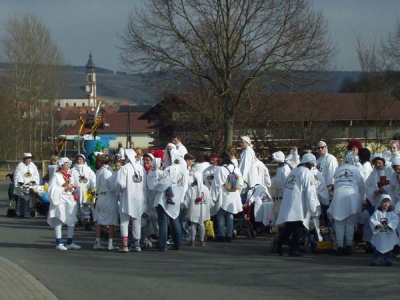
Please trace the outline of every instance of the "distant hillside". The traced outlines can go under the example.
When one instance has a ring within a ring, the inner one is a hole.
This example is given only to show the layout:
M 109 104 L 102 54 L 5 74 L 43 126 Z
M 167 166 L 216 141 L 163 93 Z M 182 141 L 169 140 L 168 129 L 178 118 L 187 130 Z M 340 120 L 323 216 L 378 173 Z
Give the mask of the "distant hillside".
M 123 100 L 134 101 L 138 103 L 150 104 L 158 102 L 156 95 L 160 93 L 159 89 L 152 85 L 140 75 L 129 75 L 123 72 L 116 72 L 96 66 L 97 82 L 97 93 L 99 100 L 102 97 L 115 98 Z M 66 83 L 63 98 L 70 99 L 76 98 L 79 99 L 87 97 L 84 91 L 85 77 L 85 66 L 65 66 L 66 70 Z M 336 71 L 326 72 L 326 81 L 323 85 L 315 86 L 308 86 L 306 89 L 310 91 L 322 91 L 328 93 L 335 93 L 339 91 L 344 78 L 349 77 L 353 79 L 357 79 L 360 73 L 358 72 Z M 282 85 L 271 86 L 267 91 L 276 93 L 293 92 Z M 313 76 L 312 73 L 295 72 L 295 77 L 301 79 L 306 77 Z M 0 75 L 5 74 L 8 67 L 8 64 L 0 63 Z

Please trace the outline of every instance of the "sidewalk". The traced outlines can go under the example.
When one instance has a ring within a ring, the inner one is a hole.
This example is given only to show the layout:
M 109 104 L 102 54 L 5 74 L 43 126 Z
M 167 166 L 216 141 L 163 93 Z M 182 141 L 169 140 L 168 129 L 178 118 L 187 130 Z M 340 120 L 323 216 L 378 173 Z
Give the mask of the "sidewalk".
M 26 299 L 49 299 L 56 300 L 57 298 L 41 283 L 36 279 L 21 268 L 12 262 L 5 258 L 0 256 L 0 299 L 8 300 L 9 299 L 17 299 L 21 300 Z

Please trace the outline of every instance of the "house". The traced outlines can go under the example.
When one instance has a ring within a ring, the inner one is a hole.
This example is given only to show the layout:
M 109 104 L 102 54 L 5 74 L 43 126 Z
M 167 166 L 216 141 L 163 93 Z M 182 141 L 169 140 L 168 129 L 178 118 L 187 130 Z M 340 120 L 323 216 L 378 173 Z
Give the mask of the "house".
M 257 149 L 270 149 L 289 148 L 295 145 L 299 147 L 305 143 L 314 144 L 320 140 L 326 140 L 329 144 L 340 145 L 351 139 L 361 140 L 366 145 L 375 144 L 384 145 L 394 135 L 400 131 L 400 101 L 393 96 L 384 94 L 344 93 L 314 94 L 259 94 L 243 102 L 237 111 L 234 134 L 235 138 L 245 134 L 251 136 Z M 221 107 L 214 105 L 213 101 L 198 103 L 194 95 L 186 94 L 165 95 L 161 102 L 153 106 L 139 118 L 154 122 L 153 145 L 157 147 L 165 145 L 172 135 L 179 135 L 184 144 L 190 149 L 192 145 L 202 144 L 218 150 L 218 144 L 213 144 L 209 137 L 214 134 L 218 134 L 215 141 L 221 141 L 223 132 L 221 122 L 215 123 L 212 117 Z M 199 109 L 193 115 L 192 113 L 196 106 L 200 106 L 203 111 L 203 123 L 195 122 L 196 116 L 202 113 Z

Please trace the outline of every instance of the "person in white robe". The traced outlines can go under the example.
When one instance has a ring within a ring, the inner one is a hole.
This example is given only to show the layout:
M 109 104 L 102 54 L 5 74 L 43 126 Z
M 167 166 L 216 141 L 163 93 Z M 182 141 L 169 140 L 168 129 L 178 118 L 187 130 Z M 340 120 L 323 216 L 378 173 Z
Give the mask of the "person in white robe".
M 189 245 L 193 247 L 195 246 L 195 239 L 198 227 L 199 231 L 199 246 L 205 246 L 205 226 L 204 222 L 210 219 L 210 209 L 213 204 L 210 194 L 209 189 L 203 184 L 202 173 L 197 171 L 193 174 L 194 180 L 189 187 L 185 195 L 184 205 L 187 210 L 187 216 L 191 223 L 190 232 L 191 230 Z
M 363 171 L 365 175 L 365 176 L 366 181 L 373 170 L 373 168 L 370 161 L 371 159 L 371 154 L 369 149 L 365 148 L 361 148 L 359 151 L 359 156 L 360 162 L 363 168 Z
M 379 206 L 380 202 L 379 201 L 381 194 L 390 194 L 390 189 L 388 179 L 390 178 L 390 174 L 392 174 L 391 167 L 386 165 L 386 162 L 381 153 L 377 153 L 372 156 L 372 163 L 374 167 L 372 171 L 366 181 L 366 197 L 370 202 L 374 206 Z
M 154 167 L 149 173 L 149 178 L 150 184 L 156 192 L 153 206 L 157 209 L 158 219 L 159 233 L 158 250 L 162 252 L 167 251 L 168 221 L 170 222 L 172 232 L 173 250 L 179 250 L 181 245 L 181 228 L 179 220 L 180 207 L 184 200 L 184 196 L 188 187 L 188 172 L 186 163 L 181 155 L 176 149 L 172 148 L 168 153 L 171 164 L 163 170 L 158 170 Z M 167 204 L 166 190 L 171 186 L 174 197 L 175 204 Z
M 300 155 L 299 155 L 297 147 L 293 147 L 290 151 L 288 156 L 286 156 L 285 161 L 290 167 L 292 169 L 294 169 L 300 162 Z
M 171 143 L 168 143 L 164 151 L 162 162 L 162 168 L 165 169 L 172 164 L 171 161 L 171 154 L 170 154 L 173 149 L 176 150 L 176 148 L 175 144 Z M 182 156 L 178 151 L 177 153 L 183 158 L 183 154 Z
M 144 236 L 150 241 L 154 240 L 150 237 L 158 236 L 159 229 L 158 226 L 158 219 L 157 212 L 154 206 L 154 203 L 156 192 L 151 184 L 150 180 L 148 178 L 147 183 L 147 211 L 145 212 L 143 217 L 144 221 L 144 225 L 142 228 L 142 236 Z M 153 161 L 156 166 L 160 167 L 161 163 L 161 159 L 155 158 L 153 154 L 149 153 L 145 153 L 143 156 L 143 165 L 147 175 L 153 167 Z
M 119 249 L 113 245 L 114 233 L 114 227 L 118 222 L 118 199 L 116 193 L 116 179 L 112 172 L 108 167 L 109 157 L 105 155 L 98 156 L 100 169 L 96 173 L 96 183 L 98 196 L 97 197 L 94 215 L 94 221 L 96 224 L 96 237 L 93 249 L 98 250 L 107 249 L 111 251 Z M 101 245 L 101 235 L 103 226 L 108 227 L 108 246 L 106 248 Z
M 338 162 L 335 156 L 329 153 L 328 152 L 328 148 L 327 144 L 323 141 L 319 141 L 316 147 L 320 156 L 317 160 L 317 164 L 316 168 L 321 172 L 328 190 L 330 194 L 330 202 L 333 197 L 333 176 L 338 166 Z M 327 214 L 327 210 L 330 206 L 322 204 L 321 207 L 321 226 L 329 226 L 329 219 Z
M 172 143 L 176 146 L 176 150 L 179 152 L 182 157 L 184 157 L 184 155 L 188 153 L 188 152 L 187 148 L 183 145 L 179 137 L 178 136 L 174 136 L 171 140 Z
M 54 228 L 56 241 L 56 250 L 74 250 L 82 248 L 73 242 L 74 229 L 77 218 L 77 204 L 78 198 L 76 194 L 77 183 L 74 181 L 74 177 L 69 173 L 72 162 L 66 157 L 64 157 L 59 160 L 59 168 L 50 182 L 48 192 L 50 199 L 50 203 L 49 212 L 47 217 L 47 221 L 50 226 Z M 62 242 L 62 226 L 63 224 L 67 225 L 67 243 L 65 246 Z
M 122 247 L 119 251 L 123 253 L 129 252 L 128 243 L 128 227 L 131 220 L 132 224 L 132 239 L 133 241 L 131 250 L 135 252 L 140 252 L 141 250 L 140 244 L 141 232 L 141 220 L 143 213 L 147 211 L 147 175 L 143 166 L 137 163 L 135 159 L 136 155 L 135 151 L 131 149 L 125 149 L 125 164 L 118 172 L 116 186 L 116 190 L 117 194 L 120 194 L 120 231 L 122 242 Z
M 334 175 L 334 193 L 333 198 L 327 213 L 333 220 L 335 231 L 335 244 L 337 248 L 337 255 L 340 256 L 344 254 L 352 254 L 352 247 L 355 229 L 357 225 L 357 216 L 361 211 L 362 205 L 365 199 L 365 182 L 364 177 L 357 165 L 358 161 L 358 156 L 352 151 L 347 151 L 342 165 L 337 168 Z
M 276 216 L 278 215 L 285 187 L 286 178 L 287 178 L 291 171 L 290 167 L 285 163 L 285 154 L 281 151 L 277 151 L 272 154 L 273 159 L 278 165 L 275 175 L 271 181 L 271 194 L 273 198 L 274 202 L 274 209 Z
M 256 232 L 258 227 L 271 225 L 271 224 L 275 219 L 273 206 L 274 206 L 272 198 L 267 189 L 264 185 L 258 185 L 248 191 L 247 196 L 247 200 L 244 206 L 244 209 L 248 209 L 248 213 L 249 217 L 252 227 L 251 234 L 254 239 Z
M 266 187 L 267 188 L 271 187 L 271 179 L 268 168 L 267 167 L 261 160 L 257 159 L 256 163 L 257 173 L 259 177 L 257 183 Z
M 36 166 L 32 161 L 33 157 L 31 153 L 24 153 L 22 159 L 23 161 L 18 164 L 15 170 L 13 178 L 15 187 L 13 193 L 18 197 L 19 213 L 19 217 L 21 218 L 25 217 L 26 207 L 27 202 L 29 207 L 34 204 L 29 203 L 30 199 L 30 187 L 40 184 L 40 176 L 38 170 Z
M 311 172 L 311 168 L 316 165 L 316 159 L 314 155 L 308 153 L 303 156 L 299 165 L 291 172 L 287 178 L 285 185 L 282 202 L 280 207 L 278 216 L 276 221 L 276 225 L 285 224 L 279 235 L 277 242 L 277 253 L 283 256 L 282 247 L 292 235 L 290 245 L 289 256 L 302 256 L 299 252 L 299 243 L 301 238 L 304 234 L 304 228 L 309 229 L 310 219 L 318 217 L 320 210 L 320 204 L 318 200 L 313 173 Z
M 203 161 L 195 164 L 195 169 L 201 173 L 203 173 L 204 170 L 210 166 L 210 158 L 211 154 L 208 152 L 206 152 L 203 156 Z
M 217 241 L 221 241 L 231 242 L 233 233 L 233 223 L 234 215 L 242 211 L 243 209 L 239 190 L 234 191 L 230 191 L 226 188 L 225 184 L 230 173 L 235 173 L 238 178 L 239 184 L 243 186 L 243 178 L 240 169 L 235 167 L 231 160 L 228 153 L 225 152 L 220 155 L 221 161 L 221 165 L 214 174 L 214 179 L 210 190 L 212 199 L 215 204 L 215 209 L 217 212 L 217 218 L 218 232 Z
M 370 225 L 373 232 L 373 236 L 370 242 L 374 245 L 375 249 L 372 260 L 370 263 L 370 266 L 378 266 L 379 264 L 380 257 L 383 253 L 384 261 L 386 266 L 392 266 L 392 250 L 399 241 L 396 232 L 396 228 L 398 227 L 399 219 L 398 215 L 394 212 L 391 203 L 391 199 L 389 195 L 385 194 L 380 194 L 380 205 L 378 208 L 370 218 Z
M 93 170 L 86 164 L 85 160 L 85 156 L 82 154 L 78 154 L 75 159 L 75 164 L 71 172 L 74 179 L 77 184 L 78 184 L 77 193 L 79 197 L 78 217 L 80 222 L 84 224 L 86 230 L 91 231 L 91 224 L 90 220 L 93 207 L 94 203 L 93 201 L 93 197 L 91 197 L 91 193 L 96 187 L 96 176 Z
M 118 144 L 117 155 L 116 153 L 117 160 L 124 160 L 125 158 L 125 149 L 124 149 L 122 144 L 120 141 Z
M 255 186 L 256 184 L 260 184 L 260 177 L 258 173 L 257 166 L 256 164 L 258 160 L 252 146 L 250 138 L 247 136 L 242 136 L 240 139 L 240 144 L 242 148 L 242 152 L 240 156 L 239 164 L 239 168 L 243 178 L 244 184 L 250 188 Z
M 219 158 L 217 154 L 213 153 L 210 156 L 210 166 L 205 169 L 202 173 L 203 177 L 203 182 L 209 190 L 211 188 L 212 182 L 214 178 L 214 174 L 219 167 Z

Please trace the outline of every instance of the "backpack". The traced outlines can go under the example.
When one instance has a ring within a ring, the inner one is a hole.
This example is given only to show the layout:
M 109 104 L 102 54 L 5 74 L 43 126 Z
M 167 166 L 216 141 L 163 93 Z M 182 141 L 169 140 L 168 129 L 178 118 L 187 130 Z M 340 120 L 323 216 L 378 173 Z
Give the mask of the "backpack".
M 241 184 L 240 186 L 238 175 L 234 173 L 235 167 L 234 170 L 232 172 L 225 166 L 224 166 L 229 172 L 225 184 L 225 186 L 228 192 L 234 192 L 241 189 Z

